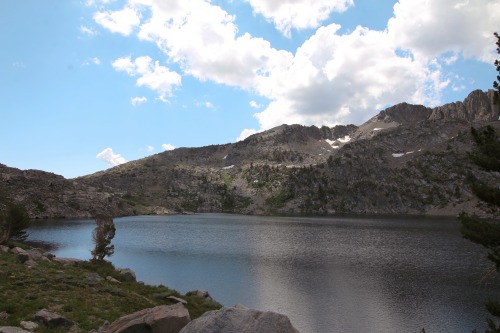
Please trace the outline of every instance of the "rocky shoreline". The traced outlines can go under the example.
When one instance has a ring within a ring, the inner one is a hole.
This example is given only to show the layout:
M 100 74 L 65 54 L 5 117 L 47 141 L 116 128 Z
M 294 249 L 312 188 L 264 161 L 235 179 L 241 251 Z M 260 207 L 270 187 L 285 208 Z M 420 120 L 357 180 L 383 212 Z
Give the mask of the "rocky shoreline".
M 204 311 L 202 315 L 192 320 L 189 308 L 193 299 L 202 302 L 213 302 L 208 292 L 198 290 L 189 293 L 184 296 L 180 295 L 174 296 L 172 292 L 157 293 L 153 296 L 170 304 L 165 304 L 148 307 L 123 315 L 111 322 L 106 320 L 88 332 L 95 333 L 193 333 L 202 332 L 206 333 L 227 332 L 249 333 L 254 332 L 269 333 L 273 332 L 277 333 L 284 332 L 298 333 L 287 316 L 269 311 L 261 311 L 240 305 L 233 307 L 225 307 L 217 306 L 214 310 Z M 1 266 L 6 266 L 9 261 L 19 270 L 17 274 L 0 271 L 0 280 L 11 278 L 15 279 L 25 273 L 33 273 L 41 279 L 42 266 L 48 266 L 55 269 L 58 274 L 64 276 L 65 269 L 77 269 L 88 262 L 73 258 L 59 258 L 51 253 L 36 248 L 24 249 L 20 247 L 11 247 L 0 245 L 0 254 L 6 254 L 6 261 L 0 260 Z M 0 311 L 0 333 L 16 333 L 47 332 L 63 329 L 73 333 L 84 332 L 77 318 L 69 318 L 72 313 L 71 307 L 66 304 L 60 304 L 52 307 L 38 309 L 19 320 L 18 326 L 1 325 L 12 315 L 5 311 Z M 137 282 L 135 274 L 131 269 L 117 269 L 105 276 L 96 272 L 85 272 L 76 285 L 87 285 L 97 290 L 100 285 L 145 285 L 141 282 Z M 58 312 L 65 309 L 70 315 L 64 315 Z M 35 301 L 38 295 L 27 295 Z M 13 281 L 15 285 L 21 281 Z M 49 284 L 46 288 L 52 288 Z M 5 296 L 3 301 L 7 302 Z

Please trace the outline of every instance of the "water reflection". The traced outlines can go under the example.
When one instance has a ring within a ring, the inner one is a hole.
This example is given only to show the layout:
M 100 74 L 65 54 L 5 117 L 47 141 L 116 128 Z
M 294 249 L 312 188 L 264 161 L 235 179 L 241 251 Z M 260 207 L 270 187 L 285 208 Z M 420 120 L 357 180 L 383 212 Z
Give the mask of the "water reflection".
M 342 218 L 277 218 L 214 214 L 202 214 L 193 216 L 131 217 L 116 219 L 115 255 L 111 258 L 117 267 L 133 267 L 139 279 L 152 284 L 164 284 L 183 292 L 195 289 L 208 289 L 214 298 L 226 305 L 241 303 L 248 306 L 286 313 L 301 332 L 418 332 L 424 327 L 429 332 L 469 332 L 473 329 L 484 330 L 484 319 L 487 315 L 483 304 L 489 292 L 477 284 L 481 274 L 489 264 L 480 248 L 460 237 L 457 220 Z M 31 239 L 56 242 L 59 246 L 56 255 L 90 259 L 91 235 L 94 224 L 91 220 L 40 223 L 31 229 Z

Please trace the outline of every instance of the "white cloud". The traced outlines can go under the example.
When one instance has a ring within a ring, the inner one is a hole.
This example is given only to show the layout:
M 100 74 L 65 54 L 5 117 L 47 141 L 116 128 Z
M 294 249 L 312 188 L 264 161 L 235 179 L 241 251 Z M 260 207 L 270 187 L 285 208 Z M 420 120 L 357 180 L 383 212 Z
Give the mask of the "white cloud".
M 128 161 L 119 154 L 115 154 L 112 149 L 108 147 L 98 154 L 97 153 L 96 158 L 101 159 L 109 165 L 112 166 L 116 166 L 127 162 Z
M 82 63 L 82 66 L 87 66 L 92 64 L 96 65 L 100 65 L 101 63 L 100 59 L 96 57 L 92 57 L 94 58 L 90 58 L 86 60 Z
M 466 59 L 480 59 L 487 62 L 491 62 L 493 58 L 494 42 L 493 32 L 498 30 L 500 19 L 500 2 L 496 0 L 484 0 L 464 1 L 450 0 L 430 1 L 400 0 L 394 7 L 394 17 L 388 21 L 388 31 L 400 48 L 411 50 L 417 57 L 427 59 L 439 56 L 450 51 L 463 54 Z
M 236 140 L 237 141 L 241 141 L 254 134 L 258 133 L 258 131 L 254 129 L 244 129 Z
M 155 148 L 154 147 L 149 145 L 148 147 L 147 145 L 147 151 L 150 152 L 154 151 Z
M 250 101 L 249 105 L 253 108 L 257 108 L 257 109 L 262 107 L 262 105 L 257 103 L 258 102 L 251 100 L 253 101 Z
M 442 88 L 440 67 L 431 68 L 425 63 L 417 61 L 408 56 L 398 56 L 390 36 L 385 31 L 374 31 L 366 28 L 358 27 L 350 34 L 338 35 L 339 25 L 332 24 L 321 28 L 296 51 L 293 63 L 286 71 L 270 76 L 269 81 L 261 86 L 261 93 L 272 100 L 266 109 L 256 115 L 263 129 L 267 129 L 285 123 L 291 124 L 324 125 L 332 126 L 341 123 L 361 123 L 374 114 L 381 107 L 403 101 L 428 104 L 436 103 Z
M 153 62 L 153 60 L 148 56 L 137 57 L 133 62 L 130 57 L 119 58 L 112 63 L 113 68 L 118 71 L 123 71 L 132 76 L 138 76 L 136 82 L 137 86 L 145 86 L 158 93 L 161 100 L 166 102 L 166 96 L 170 96 L 172 92 L 173 86 L 181 86 L 181 77 L 176 71 L 171 71 L 166 67 L 159 65 L 158 61 Z
M 124 9 L 117 11 L 112 12 L 108 11 L 100 11 L 94 14 L 94 18 L 95 22 L 112 32 L 119 33 L 126 36 L 130 35 L 135 27 L 137 27 L 140 23 L 140 16 L 138 12 L 134 9 L 129 7 L 125 7 Z
M 267 76 L 276 68 L 284 66 L 292 60 L 292 54 L 286 51 L 279 51 L 272 48 L 269 42 L 261 38 L 255 38 L 246 33 L 239 36 L 233 17 L 219 7 L 203 0 L 182 1 L 134 0 L 134 3 L 150 8 L 151 18 L 142 24 L 138 36 L 142 39 L 154 42 L 167 54 L 170 60 L 179 63 L 185 74 L 189 74 L 202 81 L 210 80 L 218 83 L 230 85 L 248 89 L 253 89 L 261 78 Z
M 291 36 L 291 29 L 297 29 L 316 28 L 325 20 L 329 17 L 332 12 L 343 12 L 350 6 L 354 5 L 354 0 L 246 0 L 252 7 L 255 12 L 261 14 L 267 19 L 273 22 L 277 29 L 287 36 Z
M 162 148 L 167 151 L 172 150 L 174 150 L 176 147 L 171 144 L 162 144 Z
M 131 99 L 131 103 L 134 107 L 147 101 L 147 98 L 143 96 L 144 97 L 135 97 Z
M 321 27 L 294 52 L 274 49 L 268 41 L 237 30 L 234 17 L 212 2 L 200 0 L 181 1 L 141 0 L 129 0 L 127 6 L 147 19 L 137 25 L 138 36 L 141 40 L 154 42 L 165 54 L 169 62 L 179 65 L 183 72 L 201 81 L 207 80 L 248 90 L 270 100 L 266 108 L 255 115 L 260 124 L 261 130 L 285 123 L 297 123 L 309 125 L 334 125 L 340 123 L 360 123 L 372 116 L 382 108 L 402 101 L 432 105 L 439 103 L 443 89 L 455 87 L 453 79 L 444 75 L 442 66 L 464 58 L 479 59 L 490 62 L 493 50 L 492 32 L 500 20 L 500 3 L 496 0 L 460 1 L 459 7 L 456 0 L 429 1 L 399 0 L 394 7 L 394 17 L 388 23 L 387 30 L 377 31 L 359 26 L 349 33 L 339 34 L 340 26 L 335 24 Z M 354 1 L 293 0 L 279 1 L 248 0 L 255 10 L 272 21 L 284 32 L 318 25 L 333 11 L 345 10 Z M 160 95 L 170 94 L 173 86 L 180 85 L 180 75 L 163 67 L 167 73 L 173 73 L 169 80 L 166 75 L 153 76 L 159 65 L 148 57 L 134 59 L 127 57 L 118 59 L 112 64 L 116 69 L 138 77 L 137 84 L 159 90 Z M 297 13 L 287 17 L 284 13 Z M 310 8 L 303 7 L 307 2 Z
M 82 25 L 81 25 L 79 29 L 81 33 L 91 36 L 97 35 L 98 33 L 98 32 L 90 27 L 89 27 Z

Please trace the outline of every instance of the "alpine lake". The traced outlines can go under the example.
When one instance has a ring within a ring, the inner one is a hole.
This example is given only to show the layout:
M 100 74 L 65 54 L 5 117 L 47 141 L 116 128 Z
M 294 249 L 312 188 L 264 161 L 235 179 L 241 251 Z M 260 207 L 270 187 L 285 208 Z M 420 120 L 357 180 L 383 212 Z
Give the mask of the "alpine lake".
M 483 248 L 462 238 L 459 231 L 460 223 L 456 218 L 390 217 L 263 217 L 225 214 L 194 214 L 196 215 L 142 216 L 115 218 L 116 234 L 114 239 L 115 253 L 110 259 L 116 267 L 128 267 L 136 272 L 138 280 L 154 285 L 163 284 L 182 293 L 192 290 L 207 290 L 214 299 L 227 306 L 242 304 L 249 307 L 286 314 L 301 333 L 357 332 L 421 332 L 422 328 L 427 332 L 470 332 L 476 328 L 479 332 L 486 330 L 486 318 L 490 317 L 484 305 L 488 298 L 500 296 L 499 278 L 484 279 L 485 272 L 492 267 Z M 93 220 L 37 220 L 29 230 L 29 240 L 50 243 L 58 257 L 70 257 L 88 260 L 91 256 Z

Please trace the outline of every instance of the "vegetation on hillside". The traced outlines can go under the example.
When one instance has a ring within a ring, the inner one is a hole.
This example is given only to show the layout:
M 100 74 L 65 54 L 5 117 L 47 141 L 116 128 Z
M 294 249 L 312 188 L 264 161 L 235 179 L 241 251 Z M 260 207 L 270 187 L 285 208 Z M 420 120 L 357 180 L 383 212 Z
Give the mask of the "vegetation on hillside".
M 209 310 L 219 309 L 221 305 L 207 298 L 198 297 L 195 293 L 180 294 L 176 291 L 163 286 L 154 286 L 146 285 L 140 282 L 132 282 L 117 272 L 111 263 L 104 261 L 81 262 L 75 266 L 64 266 L 57 262 L 40 260 L 35 268 L 31 268 L 19 262 L 15 254 L 0 252 L 0 313 L 4 312 L 8 313 L 8 318 L 0 322 L 0 326 L 19 326 L 20 320 L 33 320 L 35 312 L 44 308 L 57 312 L 74 322 L 76 326 L 72 328 L 71 332 L 86 332 L 101 327 L 105 321 L 112 322 L 122 316 L 143 309 L 165 304 L 175 304 L 176 300 L 169 300 L 167 296 L 173 296 L 181 298 L 187 301 L 186 307 L 190 314 L 192 320 Z M 69 329 L 48 329 L 42 326 L 36 332 L 67 332 Z M 120 282 L 112 282 L 105 278 L 109 276 Z M 103 279 L 95 279 L 95 272 Z
M 459 217 L 462 224 L 461 232 L 465 238 L 486 248 L 488 252 L 488 259 L 494 263 L 496 272 L 500 272 L 500 222 L 496 221 L 486 221 L 473 214 L 472 215 L 462 212 Z M 500 141 L 496 132 L 490 125 L 486 127 L 478 130 L 472 127 L 471 133 L 478 148 L 477 152 L 470 154 L 471 160 L 480 167 L 487 171 L 494 172 L 500 172 Z M 500 189 L 499 184 L 487 184 L 474 180 L 472 186 L 473 192 L 483 201 L 493 206 L 500 207 Z M 497 320 L 500 319 L 500 300 L 496 299 L 492 299 L 486 302 L 487 309 Z M 500 333 L 500 328 L 494 320 L 489 318 L 487 319 L 488 325 L 487 333 Z M 496 103 L 500 105 L 500 89 L 499 82 L 495 81 L 493 85 L 496 90 L 494 98 Z M 500 55 L 500 36 L 495 32 L 497 51 Z M 496 70 L 500 73 L 500 60 L 495 61 Z M 496 77 L 500 82 L 500 75 Z

